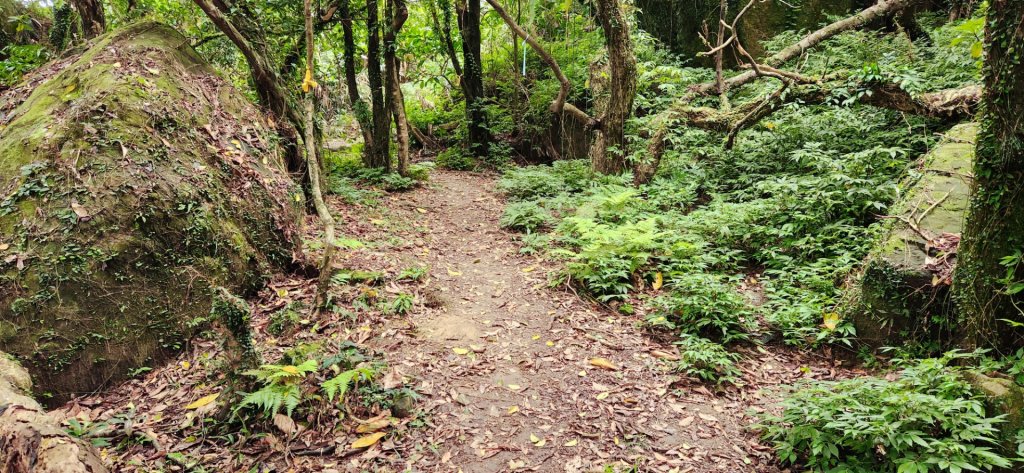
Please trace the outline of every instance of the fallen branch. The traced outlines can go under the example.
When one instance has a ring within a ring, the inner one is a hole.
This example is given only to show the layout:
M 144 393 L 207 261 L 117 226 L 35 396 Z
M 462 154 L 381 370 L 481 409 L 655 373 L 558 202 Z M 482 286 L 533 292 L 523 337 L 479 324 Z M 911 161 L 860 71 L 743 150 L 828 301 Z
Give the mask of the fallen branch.
M 564 111 L 569 113 L 582 122 L 588 128 L 599 128 L 600 122 L 566 101 L 572 85 L 553 57 L 505 11 L 503 7 L 494 0 L 486 1 L 515 33 L 531 46 L 534 50 L 549 67 L 560 83 L 559 93 L 549 106 L 552 113 L 559 115 Z
M 801 40 L 766 59 L 763 63 L 770 67 L 778 67 L 795 58 L 824 41 L 846 31 L 858 28 L 875 20 L 893 15 L 921 1 L 922 0 L 883 0 L 878 3 L 854 15 L 828 25 L 805 36 Z M 758 74 L 754 69 L 725 80 L 725 88 L 734 88 L 745 84 L 757 78 Z M 709 82 L 693 86 L 690 90 L 701 95 L 706 95 L 717 90 L 719 85 L 715 82 Z

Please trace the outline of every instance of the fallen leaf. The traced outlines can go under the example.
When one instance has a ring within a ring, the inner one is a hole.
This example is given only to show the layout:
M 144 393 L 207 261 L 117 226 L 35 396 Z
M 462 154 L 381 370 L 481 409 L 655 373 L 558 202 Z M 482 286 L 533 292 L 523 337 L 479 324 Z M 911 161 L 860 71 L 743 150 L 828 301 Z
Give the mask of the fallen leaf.
M 428 212 L 425 209 L 421 208 L 416 208 L 416 212 L 420 213 L 421 214 L 425 214 Z
M 520 410 L 518 406 L 512 405 L 514 406 L 509 407 L 507 412 L 510 415 L 517 413 Z
M 207 405 L 211 403 L 216 400 L 220 393 L 215 393 L 201 398 L 185 406 L 185 409 L 197 409 Z
M 573 439 L 563 444 L 563 446 L 568 447 L 574 447 L 578 445 L 578 439 Z
M 379 440 L 387 434 L 384 432 L 377 432 L 362 437 L 358 439 L 351 444 L 351 448 L 356 449 L 362 448 L 366 448 L 374 445 L 379 442 Z
M 660 290 L 660 289 L 663 285 L 664 281 L 662 272 L 657 272 L 655 275 L 654 282 L 653 280 L 652 288 L 656 291 Z
M 469 353 L 470 351 L 469 349 L 458 347 L 454 347 L 456 348 L 452 348 L 452 350 L 455 354 L 460 355 L 465 355 Z
M 279 413 L 278 413 L 273 416 L 273 421 L 274 425 L 286 435 L 290 436 L 297 432 L 298 428 L 294 420 L 287 416 Z
M 593 366 L 608 370 L 616 370 L 619 368 L 610 361 L 604 358 L 597 357 L 590 359 L 589 363 Z
M 356 432 L 361 434 L 377 432 L 389 426 L 390 426 L 390 420 L 386 419 L 380 419 L 368 422 L 364 424 L 357 425 Z
M 610 395 L 610 392 L 606 391 L 599 393 L 596 397 L 596 399 L 601 400 L 605 399 L 606 398 Z

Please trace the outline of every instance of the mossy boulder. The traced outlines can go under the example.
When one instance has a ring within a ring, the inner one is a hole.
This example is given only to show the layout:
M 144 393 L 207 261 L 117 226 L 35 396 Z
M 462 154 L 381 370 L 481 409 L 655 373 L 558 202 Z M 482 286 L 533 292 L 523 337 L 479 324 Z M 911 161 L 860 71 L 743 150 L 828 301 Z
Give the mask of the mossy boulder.
M 302 259 L 297 227 L 302 214 L 302 192 L 283 171 L 282 154 L 268 119 L 215 73 L 173 28 L 146 21 L 109 34 L 47 79 L 29 93 L 15 88 L 0 98 L 0 349 L 16 356 L 33 373 L 38 394 L 48 394 L 59 400 L 122 379 L 134 368 L 151 364 L 178 348 L 210 314 L 212 295 L 220 286 L 241 296 L 259 289 L 268 275 Z
M 951 318 L 952 310 L 949 291 L 956 246 L 969 203 L 970 185 L 968 181 L 974 155 L 974 142 L 978 127 L 972 123 L 958 125 L 949 130 L 939 144 L 920 160 L 916 181 L 907 183 L 905 197 L 890 210 L 886 230 L 870 252 L 858 280 L 852 284 L 853 296 L 845 309 L 846 315 L 852 318 L 860 341 L 872 347 L 891 346 L 914 342 L 929 344 L 947 338 L 954 328 Z
M 984 398 L 987 416 L 1004 416 L 1004 422 L 997 424 L 999 431 L 999 438 L 1004 454 L 1008 456 L 1015 456 L 1018 446 L 1016 440 L 1017 433 L 1024 430 L 1024 388 L 1010 379 L 991 377 L 983 374 L 967 372 L 966 376 L 976 392 Z

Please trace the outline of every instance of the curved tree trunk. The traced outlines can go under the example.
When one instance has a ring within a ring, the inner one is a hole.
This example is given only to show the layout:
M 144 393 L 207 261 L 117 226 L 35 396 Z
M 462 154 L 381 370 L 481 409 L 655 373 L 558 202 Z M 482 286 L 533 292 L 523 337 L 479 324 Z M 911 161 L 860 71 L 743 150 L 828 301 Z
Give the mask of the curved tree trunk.
M 283 137 L 288 155 L 286 164 L 289 172 L 303 175 L 305 181 L 305 167 L 302 156 L 297 147 L 298 137 L 304 134 L 304 119 L 292 102 L 277 73 L 277 69 L 266 52 L 255 46 L 265 43 L 260 32 L 254 24 L 246 18 L 244 13 L 238 13 L 229 18 L 229 14 L 234 8 L 223 0 L 193 0 L 206 14 L 213 24 L 233 42 L 246 59 L 260 103 L 281 120 L 278 124 L 278 131 Z
M 959 260 L 954 279 L 954 292 L 969 346 L 1007 348 L 1020 346 L 1021 330 L 1014 325 L 1024 322 L 1024 293 L 1007 292 L 1008 285 L 1024 281 L 1024 210 L 1024 89 L 1024 3 L 1019 0 L 991 0 L 985 34 L 986 53 L 984 74 L 983 113 L 976 152 L 971 203 L 958 254 Z

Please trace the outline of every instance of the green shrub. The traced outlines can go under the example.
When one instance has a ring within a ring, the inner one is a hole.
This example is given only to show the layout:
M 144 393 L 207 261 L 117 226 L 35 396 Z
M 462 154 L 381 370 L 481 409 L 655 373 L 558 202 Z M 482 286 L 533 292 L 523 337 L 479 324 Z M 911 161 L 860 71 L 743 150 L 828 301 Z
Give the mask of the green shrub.
M 727 382 L 733 384 L 737 383 L 741 373 L 735 366 L 735 362 L 739 359 L 739 355 L 730 352 L 720 344 L 701 337 L 683 333 L 675 344 L 679 350 L 680 359 L 677 363 L 676 370 L 705 381 L 711 381 L 719 384 Z
M 500 219 L 500 224 L 503 228 L 530 233 L 547 224 L 553 219 L 550 212 L 533 202 L 516 202 L 508 205 Z
M 1011 467 L 1011 461 L 996 452 L 997 423 L 1004 421 L 1001 417 L 986 417 L 984 404 L 951 363 L 967 355 L 950 353 L 941 358 L 921 360 L 906 367 L 897 380 L 872 377 L 827 382 L 821 381 L 801 383 L 781 403 L 782 415 L 764 415 L 761 426 L 763 438 L 772 443 L 781 461 L 793 464 L 802 463 L 813 471 L 839 471 L 857 473 L 915 473 L 977 471 Z
M 469 171 L 477 169 L 478 164 L 477 160 L 469 155 L 459 146 L 452 146 L 439 153 L 435 159 L 436 165 L 441 168 L 453 170 Z
M 752 311 L 742 296 L 733 286 L 723 283 L 719 276 L 697 273 L 679 276 L 671 281 L 672 293 L 653 299 L 647 321 L 651 324 L 677 330 L 684 334 L 696 335 L 716 339 L 724 343 L 749 339 L 749 332 L 755 328 Z
M 589 186 L 592 174 L 589 167 L 589 162 L 584 160 L 557 161 L 550 166 L 534 166 L 512 169 L 506 172 L 498 183 L 498 189 L 514 200 L 524 200 L 539 197 L 548 197 L 557 195 L 561 193 L 577 191 Z
M 7 86 L 11 86 L 20 81 L 23 75 L 32 70 L 40 66 L 50 58 L 47 50 L 44 46 L 35 44 L 23 45 L 18 45 L 12 44 L 5 47 L 0 52 L 0 57 L 4 57 L 7 59 L 0 61 L 0 85 Z M 1 20 L 7 22 L 7 17 Z

